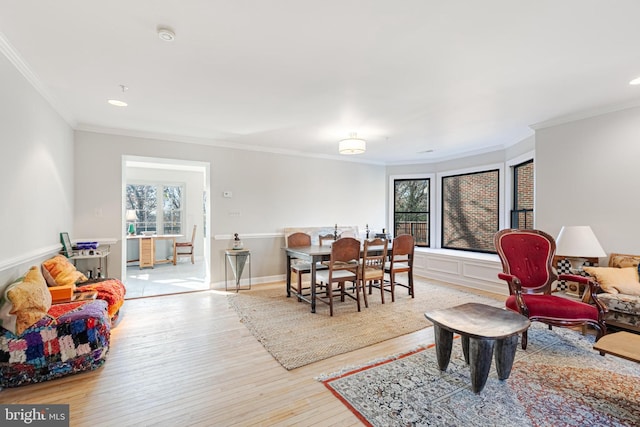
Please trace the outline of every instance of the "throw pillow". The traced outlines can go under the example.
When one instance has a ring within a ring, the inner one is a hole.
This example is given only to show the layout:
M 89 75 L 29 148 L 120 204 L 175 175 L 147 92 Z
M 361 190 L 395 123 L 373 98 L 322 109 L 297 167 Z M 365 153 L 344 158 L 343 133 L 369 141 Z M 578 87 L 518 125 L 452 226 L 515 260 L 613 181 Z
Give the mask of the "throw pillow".
M 74 265 L 63 255 L 57 255 L 42 263 L 42 273 L 46 280 L 48 286 L 75 286 L 76 283 L 87 281 L 87 277 L 76 269 Z
M 627 293 L 622 291 L 621 289 L 625 289 L 625 291 L 636 287 L 640 288 L 640 282 L 637 268 L 633 267 L 620 268 L 610 267 L 583 267 L 584 271 L 594 278 L 600 285 L 605 292 L 616 294 L 620 292 Z
M 18 279 L 14 282 L 9 285 L 4 289 L 0 295 L 0 324 L 3 328 L 15 333 L 16 329 L 16 320 L 17 316 L 14 314 L 12 314 L 13 309 L 13 305 L 7 294 L 12 289 L 18 285 L 24 280 L 24 276 Z
M 44 317 L 51 306 L 51 295 L 48 289 L 44 278 L 39 268 L 34 265 L 25 276 L 23 281 L 7 290 L 7 297 L 11 302 L 13 307 L 10 313 L 16 316 L 15 330 L 11 330 L 17 335 L 20 335 L 29 327 Z

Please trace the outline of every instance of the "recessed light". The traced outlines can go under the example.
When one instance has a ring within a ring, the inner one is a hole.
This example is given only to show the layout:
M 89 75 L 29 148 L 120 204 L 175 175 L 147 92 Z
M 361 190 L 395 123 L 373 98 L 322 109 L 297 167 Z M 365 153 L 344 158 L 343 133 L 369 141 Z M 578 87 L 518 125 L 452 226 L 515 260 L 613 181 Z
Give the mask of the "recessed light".
M 118 100 L 113 99 L 109 99 L 108 102 L 110 104 L 114 106 L 121 107 L 125 107 L 129 105 L 126 102 Z
M 119 107 L 124 107 L 128 106 L 127 102 L 121 100 L 115 99 L 108 99 L 109 100 L 107 102 L 111 105 Z M 128 89 L 128 87 L 124 85 L 119 85 L 121 89 L 123 95 Z
M 634 79 L 629 82 L 630 85 L 640 85 L 640 77 L 638 77 Z
M 171 29 L 167 28 L 161 28 L 163 27 L 159 28 L 158 29 L 157 34 L 160 39 L 167 42 L 170 42 L 175 40 L 175 34 Z

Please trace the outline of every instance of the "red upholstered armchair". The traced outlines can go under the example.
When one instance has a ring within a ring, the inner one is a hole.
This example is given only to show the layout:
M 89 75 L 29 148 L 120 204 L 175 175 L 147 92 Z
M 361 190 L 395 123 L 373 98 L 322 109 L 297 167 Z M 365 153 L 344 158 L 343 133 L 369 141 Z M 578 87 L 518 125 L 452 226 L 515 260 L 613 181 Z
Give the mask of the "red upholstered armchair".
M 607 309 L 597 298 L 598 284 L 586 277 L 566 274 L 557 275 L 552 267 L 552 261 L 557 247 L 554 238 L 543 231 L 533 230 L 503 229 L 495 234 L 494 242 L 503 267 L 503 273 L 499 273 L 498 277 L 508 282 L 510 295 L 506 302 L 506 308 L 519 312 L 533 321 L 538 321 L 549 325 L 549 329 L 553 326 L 569 327 L 583 325 L 592 325 L 597 331 L 596 341 L 606 333 L 604 318 Z M 589 286 L 594 305 L 551 294 L 553 282 L 559 279 L 583 283 Z M 522 348 L 527 349 L 527 332 L 525 331 L 522 338 Z

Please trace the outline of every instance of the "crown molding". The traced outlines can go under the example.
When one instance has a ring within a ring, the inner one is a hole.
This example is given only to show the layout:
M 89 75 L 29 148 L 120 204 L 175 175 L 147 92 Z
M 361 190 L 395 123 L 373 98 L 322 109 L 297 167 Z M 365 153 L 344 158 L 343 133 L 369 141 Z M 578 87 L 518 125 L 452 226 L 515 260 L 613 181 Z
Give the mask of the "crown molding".
M 113 128 L 97 126 L 79 122 L 73 130 L 146 139 L 161 140 L 175 142 L 210 146 L 215 147 L 239 150 L 270 153 L 275 154 L 312 158 L 335 160 L 356 163 L 360 163 L 376 165 L 385 165 L 385 163 L 354 158 L 352 156 L 315 154 L 296 150 L 280 149 L 276 148 L 236 143 L 222 140 L 151 132 L 117 128 Z
M 76 125 L 75 120 L 67 113 L 50 93 L 40 79 L 31 69 L 31 68 L 10 43 L 4 34 L 5 33 L 0 32 L 0 51 L 20 73 L 34 88 L 51 106 L 56 113 L 73 129 Z
M 550 119 L 545 121 L 539 122 L 529 125 L 529 127 L 535 131 L 550 127 L 599 116 L 640 106 L 640 98 L 622 103 L 612 104 L 595 108 L 584 110 Z

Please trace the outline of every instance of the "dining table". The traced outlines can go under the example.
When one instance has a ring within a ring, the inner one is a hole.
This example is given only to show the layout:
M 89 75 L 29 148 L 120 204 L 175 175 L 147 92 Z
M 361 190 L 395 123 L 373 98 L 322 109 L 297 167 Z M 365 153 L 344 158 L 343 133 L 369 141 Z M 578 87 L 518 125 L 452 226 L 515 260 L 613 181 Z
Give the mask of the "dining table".
M 302 300 L 310 304 L 312 313 L 316 313 L 316 281 L 317 263 L 331 259 L 331 245 L 310 245 L 312 246 L 294 247 L 283 247 L 286 254 L 286 286 L 287 298 L 293 294 L 300 300 Z M 292 259 L 300 259 L 310 263 L 310 296 L 301 294 L 291 287 L 291 263 Z M 389 252 L 391 248 L 391 240 L 387 243 Z

